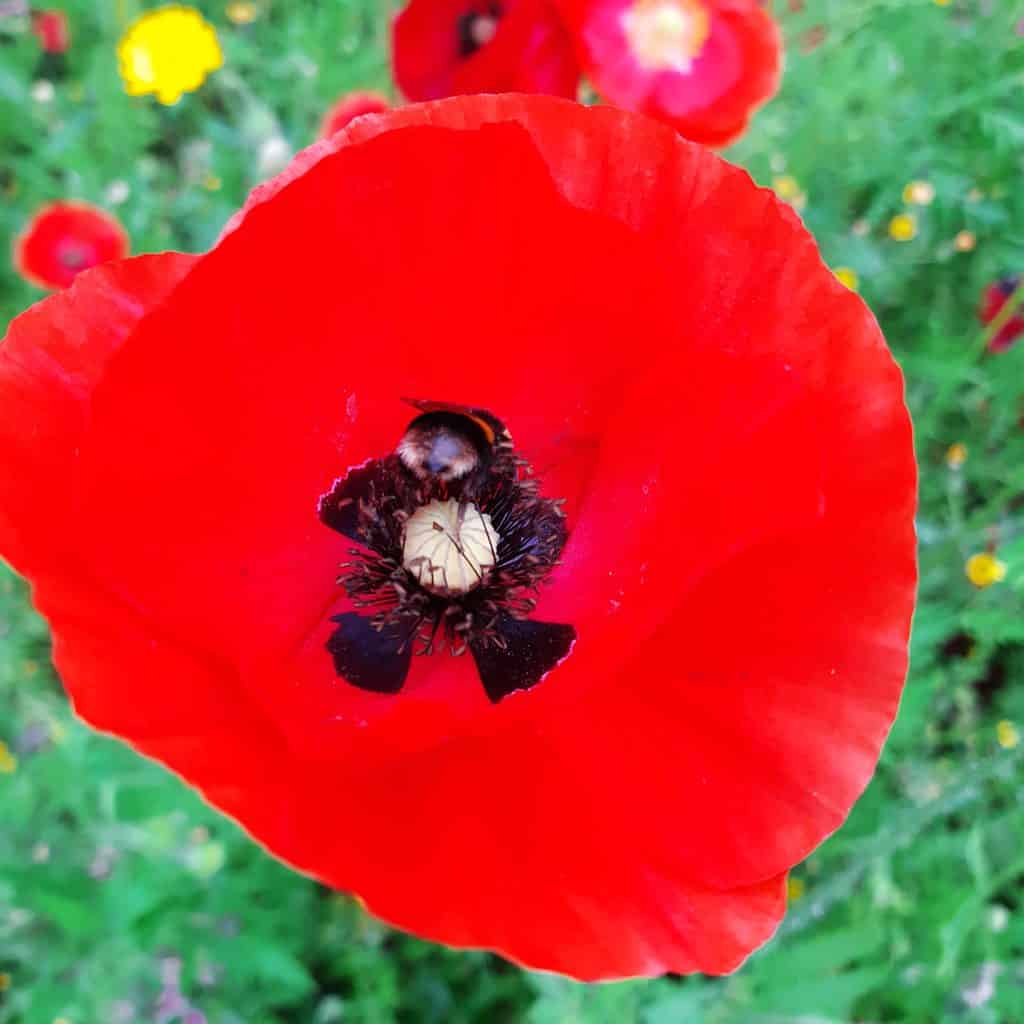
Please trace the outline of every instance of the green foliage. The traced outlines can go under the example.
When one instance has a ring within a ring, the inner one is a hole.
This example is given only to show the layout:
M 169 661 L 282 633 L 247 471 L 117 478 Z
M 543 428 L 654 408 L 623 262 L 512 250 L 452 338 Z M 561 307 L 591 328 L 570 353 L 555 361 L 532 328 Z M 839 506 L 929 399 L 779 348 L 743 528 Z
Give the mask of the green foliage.
M 1014 28 L 1024 12 L 1014 0 L 806 0 L 800 11 L 781 14 L 790 49 L 784 87 L 731 155 L 764 184 L 788 174 L 807 198 L 803 214 L 830 264 L 853 268 L 906 372 L 922 474 L 920 518 L 922 580 L 910 684 L 878 773 L 846 825 L 793 874 L 802 891 L 775 940 L 732 977 L 675 979 L 591 987 L 523 972 L 487 955 L 454 953 L 393 932 L 365 916 L 357 905 L 276 864 L 174 777 L 76 722 L 49 668 L 46 634 L 19 582 L 0 569 L 0 737 L 19 759 L 15 771 L 0 775 L 0 970 L 10 981 L 0 996 L 0 1024 L 155 1020 L 159 1000 L 181 1019 L 191 1003 L 213 1024 L 488 1022 L 658 1024 L 826 1024 L 851 1021 L 1006 1024 L 1024 1019 L 1024 815 L 1020 749 L 1001 749 L 997 722 L 1024 724 L 1023 344 L 1003 356 L 986 355 L 975 312 L 982 285 L 1009 270 L 1024 270 L 1024 41 Z M 328 103 L 350 87 L 387 87 L 385 12 L 375 0 L 263 3 L 253 25 L 233 26 L 220 3 L 200 3 L 219 31 L 227 61 L 200 92 L 171 109 L 123 94 L 113 50 L 121 28 L 142 4 L 67 0 L 75 42 L 51 102 L 32 99 L 40 55 L 18 19 L 0 20 L 0 237 L 13 237 L 38 203 L 67 195 L 110 206 L 114 181 L 128 184 L 127 198 L 117 207 L 138 251 L 206 247 L 264 170 L 266 139 L 280 136 L 294 149 L 310 143 Z M 965 578 L 964 561 L 990 544 L 1009 567 L 1006 581 L 978 591 Z M 41 296 L 0 264 L 0 323 Z M 909 209 L 917 219 L 917 237 L 898 243 L 886 231 L 890 218 Z M 908 208 L 901 193 L 912 179 L 933 184 L 934 202 Z M 960 470 L 946 464 L 951 443 L 965 443 L 970 456 Z M 976 248 L 960 252 L 953 241 L 962 230 L 974 233 Z

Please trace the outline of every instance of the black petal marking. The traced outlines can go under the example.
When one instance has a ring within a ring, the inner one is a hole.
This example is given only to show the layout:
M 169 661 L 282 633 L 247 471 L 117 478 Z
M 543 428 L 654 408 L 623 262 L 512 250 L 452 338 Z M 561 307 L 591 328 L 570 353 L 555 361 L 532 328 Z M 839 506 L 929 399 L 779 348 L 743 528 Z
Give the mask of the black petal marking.
M 337 481 L 330 492 L 321 498 L 318 510 L 320 520 L 330 528 L 359 543 L 365 543 L 358 531 L 360 501 L 372 501 L 372 488 L 382 477 L 383 468 L 379 460 L 372 460 L 364 465 L 353 469 L 342 479 Z
M 340 625 L 329 638 L 326 646 L 333 659 L 335 668 L 339 676 L 358 688 L 378 693 L 394 694 L 400 691 L 408 674 L 412 653 L 412 642 L 396 626 L 390 625 L 379 631 L 372 626 L 369 618 L 350 612 L 331 618 Z
M 470 647 L 486 692 L 492 703 L 497 703 L 512 691 L 530 689 L 567 656 L 576 638 L 576 631 L 571 625 L 555 624 L 516 619 L 503 614 L 494 628 L 499 643 L 470 640 Z

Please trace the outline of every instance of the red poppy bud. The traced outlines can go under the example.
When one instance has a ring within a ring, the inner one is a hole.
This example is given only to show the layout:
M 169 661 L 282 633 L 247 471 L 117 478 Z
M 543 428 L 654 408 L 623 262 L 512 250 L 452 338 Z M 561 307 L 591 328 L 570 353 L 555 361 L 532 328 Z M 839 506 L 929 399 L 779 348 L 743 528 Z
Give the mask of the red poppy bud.
M 464 97 L 360 119 L 301 154 L 279 178 L 260 187 L 209 254 L 145 256 L 95 269 L 14 321 L 0 351 L 0 553 L 32 581 L 35 602 L 53 629 L 55 663 L 80 715 L 181 775 L 277 856 L 329 885 L 357 893 L 377 916 L 420 935 L 585 979 L 733 969 L 774 931 L 784 911 L 784 873 L 838 827 L 869 779 L 900 699 L 915 583 L 915 467 L 901 375 L 863 301 L 836 280 L 794 212 L 742 172 L 648 118 L 540 97 Z
M 983 293 L 978 315 L 982 324 L 987 325 L 993 322 L 1003 309 L 1009 299 L 1021 284 L 1022 279 L 1021 275 L 1009 275 L 987 286 Z M 1019 307 L 992 337 L 989 343 L 989 350 L 997 353 L 1008 350 L 1017 339 L 1024 335 L 1024 309 Z
M 55 10 L 42 10 L 32 12 L 32 28 L 39 41 L 41 48 L 45 53 L 58 54 L 66 53 L 70 47 L 71 39 L 69 23 L 67 17 L 63 12 Z
M 319 138 L 327 138 L 344 128 L 351 120 L 368 113 L 381 113 L 389 109 L 390 104 L 386 97 L 376 92 L 353 92 L 341 97 L 328 111 L 322 120 L 319 133 Z

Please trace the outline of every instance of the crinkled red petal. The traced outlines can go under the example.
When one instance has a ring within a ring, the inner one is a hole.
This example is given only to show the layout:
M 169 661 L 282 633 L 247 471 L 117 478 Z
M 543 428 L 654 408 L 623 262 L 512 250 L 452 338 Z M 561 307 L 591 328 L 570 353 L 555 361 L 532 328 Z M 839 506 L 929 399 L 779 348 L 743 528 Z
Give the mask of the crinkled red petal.
M 219 243 L 137 326 L 92 389 L 88 436 L 71 435 L 73 550 L 63 567 L 23 558 L 57 637 L 60 669 L 83 714 L 173 767 L 286 861 L 361 896 L 387 920 L 447 943 L 494 948 L 522 962 L 591 979 L 676 970 L 728 971 L 771 933 L 783 910 L 781 874 L 837 825 L 869 778 L 902 686 L 915 578 L 912 521 L 916 474 L 900 376 L 866 307 L 834 279 L 794 214 L 742 174 L 665 127 L 624 113 L 536 98 L 480 96 L 365 117 L 298 157 L 292 169 L 259 190 Z M 542 593 L 538 617 L 573 623 L 580 636 L 570 657 L 535 688 L 490 706 L 468 659 L 419 658 L 400 696 L 362 693 L 336 677 L 325 648 L 332 617 L 347 608 L 333 579 L 349 543 L 317 520 L 316 501 L 346 469 L 392 449 L 409 417 L 403 394 L 488 407 L 505 421 L 551 497 L 567 497 L 571 535 L 562 566 Z M 20 442 L 0 433 L 0 461 Z

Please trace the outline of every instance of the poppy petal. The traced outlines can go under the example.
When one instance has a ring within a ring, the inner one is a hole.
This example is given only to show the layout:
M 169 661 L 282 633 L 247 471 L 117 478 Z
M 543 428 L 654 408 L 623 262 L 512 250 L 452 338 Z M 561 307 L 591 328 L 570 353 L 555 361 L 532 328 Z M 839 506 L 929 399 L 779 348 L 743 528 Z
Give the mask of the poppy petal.
M 201 790 L 205 798 L 285 856 L 286 837 L 294 833 L 294 775 L 279 734 L 245 699 L 227 667 L 210 654 L 184 646 L 179 638 L 87 577 L 79 565 L 65 565 L 60 575 L 45 574 L 34 579 L 33 596 L 36 607 L 49 621 L 61 624 L 54 634 L 54 663 L 71 697 L 77 713 L 95 728 L 122 736 L 139 752 L 157 760 Z M 252 803 L 253 793 L 262 794 L 258 806 Z
M 3 454 L 4 472 L 0 476 L 0 545 L 6 558 L 20 571 L 26 574 L 61 557 L 56 538 L 65 537 L 71 544 L 66 498 L 76 454 L 86 427 L 93 392 L 111 358 L 144 315 L 162 301 L 193 266 L 197 257 L 172 252 L 109 264 L 83 273 L 69 290 L 48 297 L 12 321 L 0 349 L 0 388 L 4 397 L 4 415 L 0 419 L 0 450 Z

